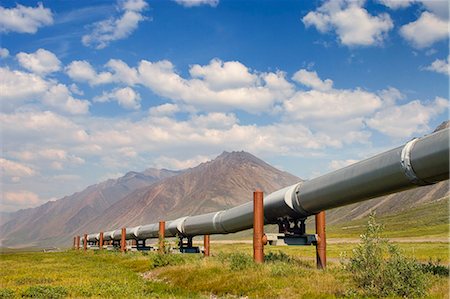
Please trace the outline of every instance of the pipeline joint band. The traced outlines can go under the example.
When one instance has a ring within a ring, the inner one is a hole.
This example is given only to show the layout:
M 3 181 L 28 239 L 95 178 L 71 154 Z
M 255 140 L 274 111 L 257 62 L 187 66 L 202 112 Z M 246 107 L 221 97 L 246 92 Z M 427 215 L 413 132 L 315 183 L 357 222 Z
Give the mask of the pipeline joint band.
M 405 175 L 411 183 L 421 186 L 428 185 L 431 184 L 427 182 L 418 177 L 413 168 L 411 162 L 411 152 L 415 144 L 419 139 L 418 138 L 414 138 L 405 145 L 402 150 L 401 155 L 401 165 Z

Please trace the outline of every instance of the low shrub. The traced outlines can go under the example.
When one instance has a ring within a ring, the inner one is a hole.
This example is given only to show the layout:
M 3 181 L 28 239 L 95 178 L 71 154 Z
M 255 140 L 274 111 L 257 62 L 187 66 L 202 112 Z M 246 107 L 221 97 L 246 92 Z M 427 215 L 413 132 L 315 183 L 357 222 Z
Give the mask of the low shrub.
M 426 273 L 429 273 L 435 275 L 447 277 L 450 275 L 450 267 L 448 266 L 441 265 L 441 261 L 438 259 L 434 262 L 430 257 L 430 259 L 427 264 L 421 264 L 422 271 Z
M 382 225 L 376 223 L 373 213 L 369 218 L 365 233 L 361 235 L 361 243 L 353 250 L 353 254 L 349 261 L 343 265 L 352 275 L 353 279 L 366 295 L 379 297 L 386 296 L 419 297 L 425 295 L 428 288 L 427 278 L 420 265 L 416 260 L 405 257 L 396 246 L 389 244 L 387 240 L 381 237 L 383 229 Z
M 61 286 L 41 286 L 37 285 L 39 286 L 32 286 L 28 288 L 22 293 L 22 297 L 39 298 L 44 298 L 51 299 L 62 298 L 66 297 L 68 293 L 67 289 Z
M 184 263 L 184 259 L 183 256 L 175 254 L 149 254 L 150 263 L 150 267 L 151 269 L 161 267 L 168 266 L 179 265 Z
M 290 257 L 290 256 L 285 253 L 281 251 L 280 251 L 276 253 L 270 252 L 269 253 L 265 255 L 265 261 L 270 263 L 279 262 L 289 263 L 293 262 L 293 258 Z
M 234 252 L 229 254 L 219 253 L 218 258 L 222 263 L 227 263 L 231 270 L 242 270 L 254 267 L 255 265 L 253 259 L 250 255 L 243 253 L 238 252 Z
M 15 296 L 15 294 L 13 290 L 6 288 L 1 288 L 0 291 L 0 297 L 1 299 L 5 299 L 14 298 Z

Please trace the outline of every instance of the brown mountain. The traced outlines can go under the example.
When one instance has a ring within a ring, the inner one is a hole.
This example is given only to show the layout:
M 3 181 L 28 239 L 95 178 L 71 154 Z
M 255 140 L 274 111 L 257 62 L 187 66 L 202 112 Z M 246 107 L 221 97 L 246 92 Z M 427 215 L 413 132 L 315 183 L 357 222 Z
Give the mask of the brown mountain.
M 62 236 L 70 235 L 82 225 L 92 219 L 97 217 L 113 204 L 135 190 L 152 184 L 162 179 L 178 174 L 178 172 L 168 170 L 148 169 L 143 172 L 129 172 L 124 176 L 117 179 L 110 179 L 104 182 L 94 185 L 88 187 L 82 191 L 55 201 L 48 202 L 38 207 L 21 210 L 7 215 L 7 219 L 0 225 L 1 246 L 47 246 L 56 244 L 60 244 Z
M 245 152 L 225 152 L 213 160 L 199 165 L 179 175 L 168 178 L 152 185 L 135 191 L 113 205 L 109 208 L 99 217 L 82 227 L 79 232 L 95 231 L 113 229 L 125 226 L 130 226 L 157 222 L 161 219 L 168 220 L 183 216 L 211 212 L 232 207 L 250 201 L 254 190 L 259 189 L 269 193 L 302 180 L 297 177 L 279 170 L 250 154 Z

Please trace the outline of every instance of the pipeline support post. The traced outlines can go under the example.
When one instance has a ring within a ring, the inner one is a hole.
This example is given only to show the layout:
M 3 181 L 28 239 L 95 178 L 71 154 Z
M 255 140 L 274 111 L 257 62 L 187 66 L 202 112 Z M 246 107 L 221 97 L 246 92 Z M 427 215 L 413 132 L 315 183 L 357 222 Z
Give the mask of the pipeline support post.
M 76 249 L 76 236 L 74 236 L 73 241 L 73 249 Z
M 103 232 L 100 232 L 99 241 L 99 250 L 102 250 L 103 248 L 104 239 L 103 236 Z
M 79 250 L 80 248 L 80 236 L 76 236 L 76 249 Z
M 264 245 L 267 244 L 267 238 L 264 233 L 264 215 L 263 196 L 263 192 L 257 189 L 253 194 L 253 258 L 256 263 L 264 263 Z
M 320 269 L 326 269 L 326 222 L 325 211 L 322 211 L 315 215 L 315 224 L 317 237 L 316 250 L 316 258 L 317 268 Z
M 121 233 L 121 240 L 120 244 L 121 252 L 124 253 L 126 252 L 126 228 L 122 228 Z
M 210 235 L 204 235 L 204 255 L 205 257 L 209 257 L 210 255 Z
M 164 254 L 165 252 L 165 221 L 159 221 L 159 247 L 158 251 L 160 254 Z
M 87 234 L 84 234 L 83 245 L 84 251 L 87 251 Z

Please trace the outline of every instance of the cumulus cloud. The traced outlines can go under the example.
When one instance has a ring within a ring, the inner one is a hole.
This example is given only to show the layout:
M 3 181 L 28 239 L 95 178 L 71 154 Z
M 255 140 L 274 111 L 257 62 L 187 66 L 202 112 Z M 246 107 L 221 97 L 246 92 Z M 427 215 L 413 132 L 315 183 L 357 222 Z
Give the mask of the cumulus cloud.
M 345 119 L 351 117 L 358 117 L 370 115 L 382 106 L 382 101 L 377 95 L 357 88 L 353 90 L 332 90 L 324 92 L 319 90 L 299 91 L 291 98 L 284 102 L 284 109 L 289 119 L 303 120 L 312 119 L 316 120 L 333 119 Z
M 126 87 L 124 88 L 116 89 L 110 92 L 104 92 L 101 96 L 94 98 L 94 102 L 104 102 L 115 101 L 122 107 L 126 109 L 135 110 L 140 109 L 140 101 L 141 99 L 139 94 L 130 87 Z
M 332 170 L 337 170 L 345 167 L 355 163 L 359 161 L 357 160 L 352 159 L 348 159 L 346 160 L 332 160 L 329 165 L 329 168 Z
M 425 48 L 430 46 L 436 42 L 447 39 L 449 34 L 448 21 L 442 19 L 432 13 L 425 11 L 421 15 L 417 20 L 412 22 L 405 25 L 400 28 L 400 34 L 415 47 L 420 49 Z
M 211 90 L 218 90 L 238 88 L 254 85 L 258 77 L 254 74 L 251 74 L 249 69 L 244 65 L 237 61 L 233 61 L 223 62 L 218 59 L 212 59 L 208 65 L 202 66 L 197 64 L 190 67 L 189 72 L 192 78 L 201 78 Z
M 5 8 L 0 5 L 0 32 L 8 32 L 31 33 L 37 33 L 38 28 L 49 25 L 53 24 L 53 18 L 51 10 L 47 8 L 44 8 L 42 3 L 38 3 L 38 6 L 34 8 L 21 5 L 17 3 L 15 8 Z
M 65 70 L 68 76 L 72 79 L 79 82 L 86 82 L 93 86 L 101 84 L 104 84 L 113 82 L 112 74 L 108 72 L 103 72 L 97 73 L 89 62 L 83 60 L 81 61 L 73 61 L 67 66 Z
M 329 79 L 327 79 L 323 81 L 320 79 L 315 71 L 308 71 L 304 69 L 301 69 L 294 74 L 292 78 L 293 80 L 306 86 L 315 89 L 324 91 L 332 89 L 333 81 Z
M 19 191 L 2 192 L 2 199 L 0 205 L 2 211 L 13 211 L 19 209 L 35 207 L 43 202 L 38 195 L 34 193 L 29 191 L 23 190 Z
M 148 4 L 143 0 L 128 0 L 119 2 L 119 11 L 122 13 L 120 17 L 116 18 L 112 18 L 94 23 L 91 27 L 92 32 L 82 37 L 82 42 L 85 46 L 89 46 L 98 49 L 102 49 L 108 46 L 110 42 L 126 38 L 130 35 L 137 29 L 139 23 L 147 18 L 141 13 L 147 8 Z
M 436 59 L 436 60 L 432 62 L 432 64 L 424 68 L 426 70 L 435 72 L 450 76 L 450 65 L 449 67 L 450 56 L 448 56 L 447 60 L 443 59 Z
M 377 112 L 374 116 L 367 120 L 368 126 L 386 135 L 394 137 L 402 138 L 411 136 L 415 133 L 424 133 L 430 131 L 428 124 L 433 117 L 448 110 L 449 100 L 438 97 L 434 101 L 427 104 L 422 104 L 420 101 L 416 100 L 403 105 L 393 107 Z
M 49 83 L 37 75 L 18 71 L 7 68 L 0 68 L 0 79 L 1 101 L 4 108 L 10 108 L 15 106 L 16 104 L 26 100 L 32 100 L 37 98 L 43 94 L 49 87 Z
M 17 71 L 12 71 L 7 68 L 0 68 L 0 88 L 2 91 L 2 98 L 1 96 L 2 108 L 6 111 L 14 110 L 19 107 L 24 103 L 40 103 L 67 113 L 74 114 L 84 114 L 88 113 L 90 102 L 74 98 L 66 85 L 51 81 L 47 81 L 41 77 L 35 74 L 28 73 Z
M 176 113 L 180 111 L 180 107 L 178 105 L 169 103 L 166 103 L 158 106 L 152 107 L 149 110 L 149 114 L 154 117 L 161 117 L 168 116 L 172 116 Z
M 413 3 L 418 1 L 415 0 L 378 0 L 380 3 L 392 9 L 394 9 L 405 8 L 411 5 Z
M 219 3 L 219 0 L 172 0 L 179 4 L 185 7 L 191 7 L 204 5 L 208 5 L 212 7 L 216 7 Z
M 86 100 L 82 100 L 74 98 L 69 90 L 66 85 L 60 84 L 56 84 L 49 89 L 43 96 L 43 103 L 49 106 L 71 114 L 87 114 L 89 110 L 90 102 Z
M 36 171 L 32 168 L 26 165 L 10 160 L 2 158 L 0 158 L 0 167 L 2 175 L 10 177 L 27 177 L 36 175 Z
M 385 13 L 380 14 L 375 16 L 368 13 L 368 11 L 362 7 L 363 1 L 327 1 L 315 11 L 311 11 L 302 18 L 303 23 L 307 27 L 313 26 L 320 32 L 324 33 L 328 32 L 335 31 L 338 36 L 341 43 L 347 46 L 368 46 L 381 44 L 389 31 L 393 28 L 393 23 L 389 15 Z
M 61 63 L 59 59 L 51 52 L 44 49 L 39 49 L 34 53 L 27 53 L 21 52 L 16 55 L 18 61 L 21 66 L 30 71 L 39 75 L 43 75 L 54 72 L 59 71 L 61 67 Z
M 0 58 L 7 58 L 9 55 L 9 50 L 5 48 L 0 48 Z
M 281 101 L 293 93 L 294 86 L 285 79 L 286 74 L 282 71 L 263 73 L 259 73 L 252 71 L 238 61 L 223 62 L 217 59 L 212 59 L 208 65 L 192 65 L 189 70 L 190 77 L 184 78 L 177 72 L 174 65 L 167 60 L 153 62 L 145 60 L 140 61 L 137 67 L 131 67 L 119 60 L 110 60 L 105 66 L 112 72 L 96 72 L 92 66 L 86 61 L 73 61 L 66 69 L 67 74 L 76 81 L 87 82 L 91 85 L 105 84 L 113 82 L 129 85 L 140 84 L 150 89 L 158 95 L 189 106 L 194 106 L 200 109 L 208 110 L 224 110 L 239 109 L 254 113 L 258 113 L 268 110 L 277 102 Z
M 174 169 L 180 170 L 194 167 L 202 163 L 212 160 L 213 157 L 201 155 L 197 155 L 197 156 L 187 159 L 178 159 L 171 157 L 161 156 L 155 159 L 157 162 L 155 163 L 155 167 L 159 168 Z

